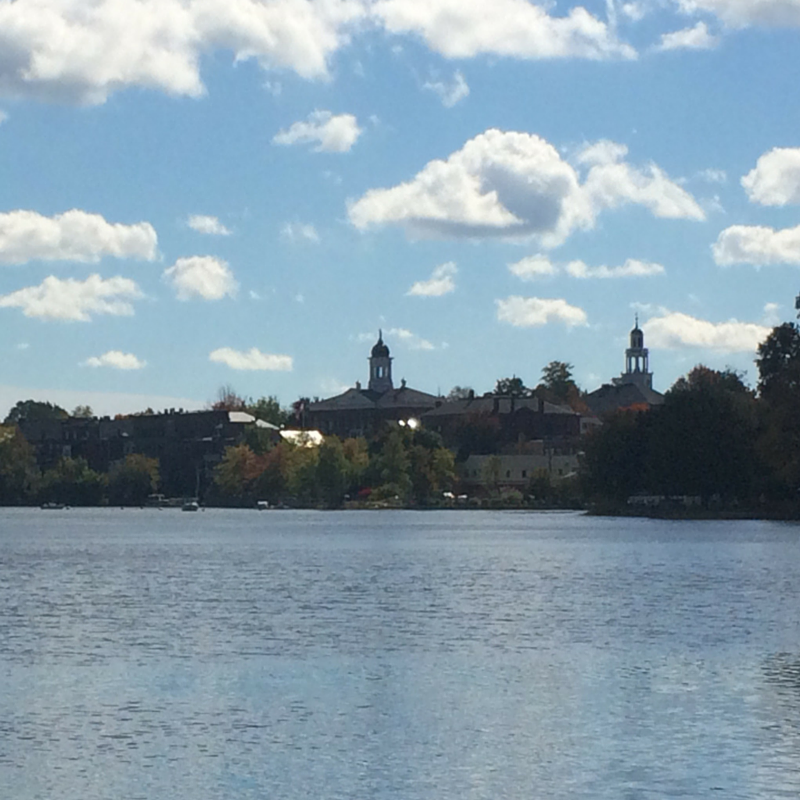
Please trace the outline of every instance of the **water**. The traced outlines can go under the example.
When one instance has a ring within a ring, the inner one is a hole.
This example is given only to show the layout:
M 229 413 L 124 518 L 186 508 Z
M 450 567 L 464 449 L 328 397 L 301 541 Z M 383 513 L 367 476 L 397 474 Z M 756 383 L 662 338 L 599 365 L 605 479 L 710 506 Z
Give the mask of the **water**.
M 524 798 L 614 800 L 649 798 L 794 798 L 800 797 L 800 526 L 754 522 L 701 523 L 587 518 L 579 515 L 508 512 L 305 512 L 105 510 L 0 510 L 0 798 L 12 800 L 329 799 L 346 798 L 421 800 Z

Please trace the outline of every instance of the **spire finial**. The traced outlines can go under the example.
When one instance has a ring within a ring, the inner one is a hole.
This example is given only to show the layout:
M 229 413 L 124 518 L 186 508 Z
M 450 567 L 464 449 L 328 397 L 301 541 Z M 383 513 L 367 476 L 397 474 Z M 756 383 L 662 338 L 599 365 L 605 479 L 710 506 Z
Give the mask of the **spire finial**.
M 382 329 L 379 328 L 379 341 L 382 341 Z
M 635 327 L 638 328 L 638 312 L 636 312 L 635 317 Z

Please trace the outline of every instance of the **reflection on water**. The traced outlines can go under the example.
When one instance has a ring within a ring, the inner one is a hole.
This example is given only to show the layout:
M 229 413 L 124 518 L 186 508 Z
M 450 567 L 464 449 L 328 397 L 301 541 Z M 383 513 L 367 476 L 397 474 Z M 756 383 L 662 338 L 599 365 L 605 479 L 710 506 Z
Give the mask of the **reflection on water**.
M 797 527 L 766 523 L 687 523 L 594 519 L 569 514 L 225 512 L 73 511 L 58 515 L 6 509 L 0 515 L 0 796 L 16 800 L 128 798 L 521 798 L 797 798 L 800 794 L 800 543 Z

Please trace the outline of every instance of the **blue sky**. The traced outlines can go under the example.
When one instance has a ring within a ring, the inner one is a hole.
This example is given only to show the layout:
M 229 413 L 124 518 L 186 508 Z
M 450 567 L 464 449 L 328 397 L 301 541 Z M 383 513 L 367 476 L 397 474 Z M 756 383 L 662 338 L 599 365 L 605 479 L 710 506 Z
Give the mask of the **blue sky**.
M 800 0 L 669 0 L 541 5 L 515 0 L 0 0 L 0 317 L 3 335 L 0 413 L 20 398 L 50 399 L 69 408 L 84 402 L 103 413 L 172 406 L 203 407 L 224 383 L 246 396 L 277 395 L 286 405 L 301 395 L 326 396 L 366 378 L 366 357 L 380 327 L 393 353 L 395 376 L 422 390 L 446 392 L 457 383 L 488 391 L 497 379 L 516 373 L 532 386 L 551 359 L 571 362 L 579 385 L 590 391 L 621 372 L 627 334 L 637 312 L 645 331 L 657 388 L 663 391 L 697 363 L 742 369 L 755 384 L 754 350 L 773 324 L 793 318 L 800 254 L 800 102 Z

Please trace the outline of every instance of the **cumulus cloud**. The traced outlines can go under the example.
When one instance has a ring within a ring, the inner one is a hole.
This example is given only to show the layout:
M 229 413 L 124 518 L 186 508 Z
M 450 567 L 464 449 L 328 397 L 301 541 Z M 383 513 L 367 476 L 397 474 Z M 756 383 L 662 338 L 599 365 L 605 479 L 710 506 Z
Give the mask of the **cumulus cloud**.
M 800 148 L 774 148 L 759 158 L 755 168 L 742 178 L 741 183 L 751 201 L 769 206 L 781 206 L 793 203 L 800 203 Z
M 710 34 L 706 23 L 701 21 L 694 26 L 676 31 L 663 34 L 656 48 L 657 50 L 666 51 L 684 49 L 697 50 L 712 49 L 718 45 L 719 37 Z
M 800 27 L 800 4 L 795 0 L 676 0 L 682 11 L 689 13 L 705 12 L 714 14 L 727 25 L 731 27 L 764 26 L 777 27 Z
M 388 338 L 394 338 L 400 341 L 410 349 L 428 351 L 436 349 L 434 344 L 407 329 L 401 328 L 388 328 L 385 332 Z
M 454 106 L 469 95 L 470 91 L 469 87 L 460 71 L 455 71 L 451 84 L 443 81 L 429 81 L 423 84 L 423 89 L 433 92 L 439 97 L 442 103 L 446 108 L 450 108 Z
M 100 356 L 91 357 L 85 360 L 81 365 L 95 368 L 106 367 L 122 370 L 137 370 L 146 367 L 146 362 L 139 359 L 133 354 L 127 353 L 117 350 L 111 350 Z
M 577 169 L 562 159 L 555 147 L 537 135 L 491 129 L 472 139 L 446 160 L 431 161 L 410 181 L 388 189 L 372 189 L 348 207 L 350 221 L 361 230 L 378 224 L 396 223 L 405 226 L 411 235 L 472 238 L 499 237 L 514 239 L 537 237 L 545 247 L 560 245 L 574 229 L 591 228 L 599 212 L 629 203 L 643 205 L 658 217 L 704 219 L 704 212 L 691 195 L 671 180 L 654 164 L 640 170 L 622 161 L 628 150 L 622 145 L 604 142 L 578 153 L 578 161 L 587 171 L 582 185 Z
M 307 223 L 292 223 L 286 222 L 281 229 L 281 238 L 290 242 L 305 241 L 318 243 L 320 238 L 313 224 Z
M 716 323 L 700 319 L 678 312 L 665 312 L 660 316 L 652 318 L 642 325 L 647 337 L 648 345 L 652 348 L 672 349 L 686 347 L 703 348 L 726 352 L 753 352 L 770 332 L 770 328 L 759 324 L 742 322 L 732 319 L 726 322 Z
M 552 322 L 562 323 L 569 327 L 587 324 L 587 316 L 583 309 L 569 304 L 564 299 L 546 299 L 535 297 L 511 296 L 505 299 L 496 300 L 498 320 L 512 325 L 516 327 L 540 327 Z
M 779 304 L 773 302 L 769 302 L 764 305 L 763 312 L 762 324 L 768 326 L 773 327 L 779 325 L 781 321 L 781 315 L 778 313 L 781 307 Z
M 0 214 L 0 263 L 22 264 L 32 260 L 56 261 L 63 260 L 95 263 L 105 256 L 140 259 L 152 261 L 157 257 L 157 236 L 152 226 L 145 222 L 132 225 L 109 223 L 100 215 L 74 209 L 52 217 L 46 217 L 30 210 L 17 210 Z
M 508 265 L 509 271 L 520 279 L 528 281 L 557 274 L 559 270 L 549 259 L 546 255 L 537 254 L 537 255 L 526 257 L 517 262 Z
M 455 262 L 447 262 L 447 263 L 437 266 L 428 280 L 415 282 L 410 289 L 407 294 L 411 296 L 436 297 L 450 293 L 455 290 L 455 284 L 454 277 L 457 273 L 457 267 Z
M 118 276 L 106 280 L 95 274 L 82 281 L 70 278 L 62 280 L 53 276 L 47 277 L 40 285 L 25 288 L 9 294 L 0 296 L 0 308 L 20 308 L 27 317 L 61 321 L 89 321 L 93 315 L 103 314 L 121 316 L 132 316 L 134 311 L 130 300 L 137 299 L 143 296 L 137 285 L 131 280 Z
M 589 267 L 583 261 L 577 260 L 568 263 L 565 267 L 565 272 L 572 277 L 581 279 L 592 278 L 609 279 L 631 277 L 646 277 L 664 274 L 664 267 L 658 263 L 641 261 L 636 259 L 627 259 L 622 265 L 614 267 L 605 266 Z
M 0 2 L 0 92 L 11 95 L 24 95 L 87 104 L 103 103 L 112 92 L 132 86 L 161 90 L 173 95 L 197 97 L 205 92 L 199 69 L 203 55 L 220 49 L 232 53 L 236 61 L 255 59 L 265 69 L 290 69 L 306 79 L 326 78 L 330 57 L 348 41 L 350 30 L 368 14 L 364 0 L 132 0 L 28 0 L 21 2 Z
M 288 130 L 281 131 L 273 137 L 273 144 L 286 146 L 290 145 L 311 143 L 316 145 L 312 148 L 315 152 L 334 152 L 339 153 L 348 152 L 357 141 L 362 132 L 357 123 L 356 117 L 350 114 L 333 115 L 330 111 L 316 110 L 310 114 L 306 121 L 299 121 L 292 124 Z
M 426 3 L 415 0 L 376 0 L 372 6 L 372 12 L 389 32 L 397 34 L 415 34 L 423 39 L 429 47 L 447 58 L 469 58 L 484 54 L 526 59 L 583 58 L 596 60 L 617 58 L 632 59 L 637 55 L 632 47 L 619 41 L 610 26 L 592 15 L 583 7 L 573 7 L 565 17 L 551 17 L 543 6 L 523 0 L 493 0 L 490 13 L 484 0 L 432 0 Z
M 190 228 L 200 233 L 211 235 L 229 236 L 232 232 L 214 216 L 202 215 L 193 215 L 188 218 L 187 223 Z
M 748 263 L 757 266 L 776 264 L 800 264 L 800 226 L 779 230 L 764 226 L 756 226 L 734 225 L 722 231 L 712 249 L 715 262 L 719 265 L 724 266 L 740 263 Z
M 211 256 L 195 256 L 178 259 L 175 264 L 164 271 L 163 278 L 175 288 L 177 299 L 184 301 L 196 298 L 207 300 L 219 300 L 227 296 L 234 297 L 238 289 L 238 285 L 226 261 Z
M 217 363 L 222 363 L 235 370 L 262 371 L 293 371 L 293 360 L 291 356 L 286 355 L 266 354 L 254 347 L 244 352 L 225 347 L 212 351 L 209 355 L 209 361 Z

